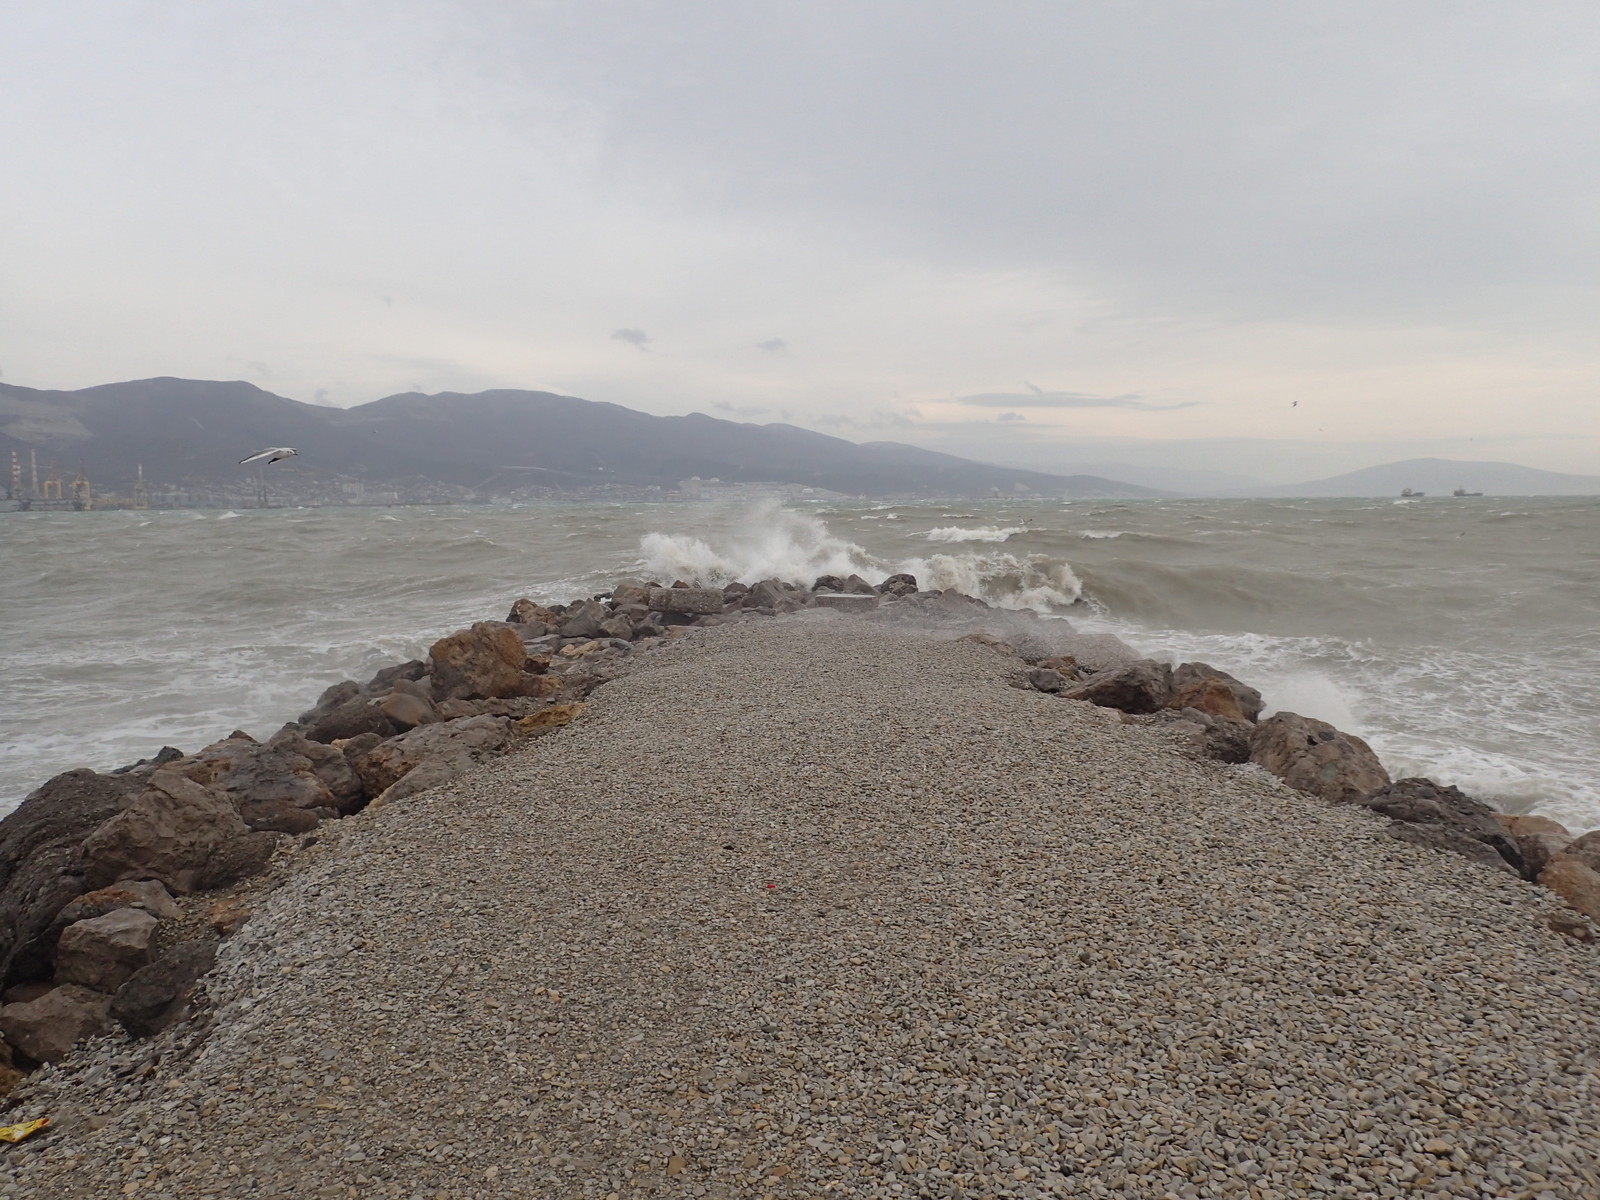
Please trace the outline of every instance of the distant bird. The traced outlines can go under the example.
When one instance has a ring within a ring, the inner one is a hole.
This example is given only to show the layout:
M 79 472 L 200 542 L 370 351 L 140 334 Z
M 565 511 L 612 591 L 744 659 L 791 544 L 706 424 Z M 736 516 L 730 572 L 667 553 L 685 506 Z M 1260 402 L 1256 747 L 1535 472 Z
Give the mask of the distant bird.
M 1291 402 L 1291 407 L 1297 407 L 1298 405 L 1298 401 L 1293 401 L 1295 402 Z
M 295 448 L 282 447 L 266 449 L 240 460 L 240 465 L 264 460 L 265 463 L 273 463 L 298 454 Z

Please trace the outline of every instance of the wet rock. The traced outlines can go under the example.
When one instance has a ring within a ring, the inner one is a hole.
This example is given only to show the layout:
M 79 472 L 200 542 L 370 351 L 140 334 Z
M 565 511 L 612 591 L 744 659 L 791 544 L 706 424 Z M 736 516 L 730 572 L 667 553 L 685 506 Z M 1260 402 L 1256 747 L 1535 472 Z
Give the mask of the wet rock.
M 456 777 L 484 758 L 504 751 L 512 743 L 511 722 L 506 718 L 485 714 L 421 727 L 375 746 L 356 765 L 370 795 L 397 799 Z M 402 788 L 397 786 L 425 765 L 428 770 Z
M 540 624 L 552 627 L 560 623 L 558 616 L 548 608 L 526 598 L 519 598 L 513 604 L 505 622 L 510 624 L 523 625 Z
M 192 891 L 210 855 L 229 839 L 249 832 L 231 800 L 190 780 L 169 766 L 151 775 L 148 788 L 126 808 L 94 830 L 82 845 L 84 876 L 89 887 L 96 888 L 125 879 L 158 879 L 176 894 Z
M 1167 664 L 1146 659 L 1094 673 L 1086 682 L 1065 694 L 1071 699 L 1083 700 L 1096 705 L 1135 714 L 1149 714 L 1168 706 L 1172 696 L 1172 670 Z
M 1252 739 L 1251 760 L 1294 787 L 1336 803 L 1350 803 L 1361 799 L 1390 784 L 1389 776 L 1370 747 L 1360 737 L 1340 732 L 1328 723 L 1281 711 L 1259 724 Z
M 810 589 L 814 592 L 841 592 L 845 590 L 843 578 L 833 575 L 822 575 L 817 578 Z
M 1567 849 L 1573 839 L 1556 833 L 1527 833 L 1522 835 L 1511 834 L 1519 849 L 1523 864 L 1523 873 L 1525 878 L 1536 880 L 1553 859 Z
M 1052 694 L 1061 692 L 1070 686 L 1070 681 L 1057 670 L 1043 667 L 1034 667 L 1027 672 L 1026 677 L 1030 686 L 1036 690 Z
M 319 696 L 312 708 L 302 713 L 297 722 L 303 726 L 313 725 L 333 711 L 364 694 L 361 685 L 353 680 L 344 680 L 329 686 Z
M 1507 833 L 1491 808 L 1469 797 L 1453 786 L 1440 785 L 1429 779 L 1413 777 L 1393 782 L 1357 802 L 1391 819 L 1421 826 L 1437 827 L 1454 831 L 1492 848 L 1519 873 L 1525 873 L 1524 860 L 1517 840 Z
M 148 1037 L 171 1025 L 185 1014 L 194 985 L 215 963 L 216 943 L 208 939 L 197 939 L 180 943 L 170 948 L 154 961 L 141 968 L 119 986 L 112 997 L 109 1012 L 134 1037 Z
M 243 832 L 224 841 L 209 857 L 197 876 L 197 887 L 202 890 L 220 888 L 253 876 L 265 869 L 280 840 L 280 832 L 267 830 Z
M 103 993 L 111 993 L 152 958 L 152 943 L 159 921 L 150 913 L 131 908 L 120 908 L 99 917 L 78 921 L 64 928 L 57 948 L 56 979 L 59 983 L 76 983 Z
M 721 590 L 712 588 L 673 587 L 652 589 L 648 597 L 648 606 L 654 612 L 696 615 L 721 615 L 726 600 Z
M 327 710 L 314 710 L 311 721 L 303 722 L 307 739 L 320 743 L 330 743 L 372 733 L 382 738 L 394 736 L 398 731 L 392 722 L 381 712 L 374 697 L 358 694 Z
M 431 701 L 413 694 L 395 691 L 382 699 L 378 705 L 379 709 L 397 729 L 403 732 L 439 719 Z
M 918 591 L 918 584 L 915 576 L 907 573 L 899 573 L 888 576 L 876 589 L 882 594 L 899 598 L 907 596 Z
M 1600 920 L 1600 872 L 1579 859 L 1565 855 L 1558 855 L 1539 873 L 1538 882 L 1561 897 L 1571 908 L 1594 920 Z
M 174 768 L 200 785 L 226 792 L 237 804 L 281 802 L 305 809 L 337 808 L 350 810 L 350 802 L 360 798 L 359 784 L 340 753 L 321 743 L 307 739 L 294 729 L 285 729 L 262 745 L 232 740 L 214 744 Z
M 146 786 L 143 779 L 101 774 L 83 768 L 57 775 L 38 788 L 0 822 L 0 981 L 11 982 L 47 975 L 55 938 L 44 939 L 61 909 L 86 890 L 80 845 L 91 832 L 121 811 Z
M 601 622 L 599 626 L 599 635 L 609 638 L 629 640 L 633 637 L 633 625 L 627 617 L 620 615 L 615 615 Z M 716 593 L 719 597 L 720 604 L 720 593 Z
M 472 699 L 504 697 L 524 694 L 523 666 L 526 654 L 522 641 L 509 625 L 491 622 L 479 622 L 437 641 L 430 649 L 433 699 L 437 701 L 453 698 Z M 604 614 L 603 606 L 585 601 Z
M 1600 829 L 1586 833 L 1572 841 L 1562 850 L 1565 856 L 1578 860 L 1593 870 L 1600 871 Z
M 747 608 L 776 608 L 780 603 L 789 599 L 789 594 L 781 581 L 773 577 L 759 581 L 750 587 L 741 602 Z
M 371 695 L 380 695 L 392 688 L 395 684 L 404 682 L 425 683 L 428 668 L 426 663 L 420 660 L 412 660 L 381 669 L 369 680 L 364 690 Z
M 608 611 L 602 603 L 592 600 L 585 600 L 570 606 L 556 627 L 563 638 L 593 638 L 599 634 L 601 623 L 608 618 Z
M 1173 670 L 1171 678 L 1172 695 L 1167 704 L 1175 708 L 1191 707 L 1214 715 L 1254 723 L 1259 717 L 1263 704 L 1260 692 L 1226 673 L 1202 663 L 1183 663 Z
M 272 831 L 289 834 L 305 833 L 315 829 L 320 822 L 316 810 L 303 808 L 284 800 L 245 801 L 238 804 L 239 814 L 249 828 L 254 831 Z
M 1388 834 L 1396 839 L 1427 848 L 1462 855 L 1487 867 L 1513 875 L 1519 875 L 1517 868 L 1510 864 L 1491 846 L 1456 828 L 1435 824 L 1415 824 L 1396 820 L 1391 822 L 1387 830 Z
M 849 594 L 878 596 L 878 589 L 858 574 L 851 573 L 843 582 L 842 591 Z
M 1496 813 L 1495 817 L 1508 834 L 1519 836 L 1527 834 L 1555 834 L 1570 840 L 1572 836 L 1566 827 L 1549 818 L 1532 814 L 1516 815 Z
M 81 1040 L 108 1032 L 111 996 L 74 984 L 64 984 L 53 988 L 35 1000 L 0 1006 L 0 1031 L 8 1042 L 24 1055 L 36 1062 L 52 1062 L 63 1057 Z
M 724 585 L 722 589 L 725 601 L 737 601 L 749 593 L 750 587 L 736 580 Z
M 644 581 L 630 578 L 621 580 L 614 585 L 611 595 L 612 604 L 618 608 L 630 605 L 646 606 L 650 588 Z
M 121 908 L 139 909 L 165 921 L 182 917 L 182 910 L 161 883 L 153 880 L 119 882 L 82 895 L 65 907 L 59 915 L 64 925 L 104 915 Z

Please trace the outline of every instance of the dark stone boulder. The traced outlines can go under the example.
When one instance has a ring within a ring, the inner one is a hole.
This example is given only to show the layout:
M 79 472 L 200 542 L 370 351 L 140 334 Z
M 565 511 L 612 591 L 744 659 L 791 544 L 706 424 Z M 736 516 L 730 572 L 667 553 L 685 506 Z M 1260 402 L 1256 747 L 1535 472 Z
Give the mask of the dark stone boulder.
M 313 710 L 312 720 L 301 722 L 306 726 L 305 735 L 309 740 L 321 743 L 329 743 L 372 733 L 382 738 L 394 736 L 399 731 L 378 707 L 375 698 L 360 693 L 327 710 Z
M 749 587 L 741 582 L 734 580 L 724 585 L 722 589 L 725 601 L 738 601 L 750 591 Z
M 1259 719 L 1263 704 L 1260 692 L 1226 673 L 1203 663 L 1182 663 L 1173 670 L 1171 678 L 1172 695 L 1168 703 L 1173 708 L 1193 708 L 1219 716 L 1254 723 Z
M 196 885 L 201 891 L 220 888 L 253 876 L 265 869 L 281 838 L 280 832 L 268 830 L 247 830 L 225 840 L 212 852 L 197 875 Z
M 34 791 L 0 823 L 0 981 L 8 983 L 47 975 L 55 938 L 42 940 L 62 908 L 87 890 L 80 847 L 86 837 L 132 802 L 146 784 L 142 778 L 99 774 L 83 768 L 58 775 Z
M 438 719 L 432 700 L 412 693 L 393 690 L 379 701 L 377 707 L 397 729 L 403 732 Z
M 1149 714 L 1168 706 L 1172 696 L 1172 670 L 1167 664 L 1146 659 L 1094 673 L 1086 682 L 1066 693 L 1066 697 L 1133 714 Z
M 249 828 L 254 831 L 266 831 L 293 834 L 305 833 L 315 829 L 321 821 L 315 810 L 303 808 L 283 800 L 263 801 L 244 801 L 239 804 L 239 814 Z
M 851 573 L 843 582 L 842 591 L 849 594 L 868 595 L 876 596 L 879 590 L 858 574 Z
M 720 589 L 683 587 L 652 589 L 648 595 L 648 605 L 651 610 L 665 614 L 684 614 L 692 616 L 721 614 L 725 604 L 725 597 Z
M 412 660 L 380 669 L 366 684 L 365 691 L 375 695 L 382 694 L 397 683 L 404 682 L 421 682 L 426 680 L 428 667 L 426 663 L 420 660 Z
M 1392 820 L 1421 828 L 1447 831 L 1453 836 L 1449 839 L 1435 839 L 1439 849 L 1458 844 L 1457 834 L 1490 848 L 1512 869 L 1530 879 L 1537 878 L 1538 870 L 1530 870 L 1518 839 L 1507 833 L 1494 810 L 1464 794 L 1457 787 L 1438 784 L 1426 778 L 1412 777 L 1396 781 L 1356 802 Z M 1482 857 L 1476 850 L 1470 854 L 1477 860 Z
M 914 593 L 918 592 L 918 584 L 915 576 L 908 573 L 896 573 L 885 579 L 877 588 L 880 594 L 901 598 Z
M 781 581 L 775 578 L 762 579 L 751 586 L 742 599 L 743 606 L 747 608 L 775 608 L 782 602 L 789 598 L 789 594 Z
M 1057 670 L 1052 668 L 1034 667 L 1028 671 L 1026 677 L 1030 686 L 1036 690 L 1052 694 L 1061 692 L 1070 686 L 1070 681 Z
M 523 625 L 539 624 L 552 627 L 558 624 L 560 619 L 558 615 L 550 609 L 527 598 L 519 598 L 513 604 L 505 621 L 510 624 Z
M 469 769 L 476 762 L 506 750 L 514 743 L 510 718 L 485 714 L 424 726 L 372 748 L 356 765 L 371 796 L 398 799 L 452 779 Z
M 133 1037 L 150 1037 L 184 1016 L 195 984 L 215 963 L 217 942 L 207 939 L 196 939 L 175 944 L 152 962 L 138 970 L 119 987 L 111 998 L 109 1012 Z
M 1256 726 L 1252 739 L 1251 760 L 1294 787 L 1336 803 L 1356 802 L 1390 784 L 1389 776 L 1373 751 L 1362 738 L 1341 732 L 1328 723 L 1281 711 Z
M 344 680 L 326 687 L 311 708 L 300 714 L 297 723 L 303 726 L 316 723 L 320 718 L 365 693 L 362 686 L 354 680 Z
M 599 635 L 600 625 L 609 615 L 604 603 L 592 600 L 585 600 L 572 605 L 554 626 L 563 638 L 593 638 Z
M 1521 873 L 1511 864 L 1493 847 L 1475 838 L 1458 828 L 1435 824 L 1415 824 L 1394 819 L 1386 829 L 1390 836 L 1407 843 L 1435 850 L 1459 854 L 1490 868 L 1515 875 Z
M 812 592 L 841 592 L 845 591 L 843 578 L 833 575 L 822 575 L 816 579 L 811 588 Z

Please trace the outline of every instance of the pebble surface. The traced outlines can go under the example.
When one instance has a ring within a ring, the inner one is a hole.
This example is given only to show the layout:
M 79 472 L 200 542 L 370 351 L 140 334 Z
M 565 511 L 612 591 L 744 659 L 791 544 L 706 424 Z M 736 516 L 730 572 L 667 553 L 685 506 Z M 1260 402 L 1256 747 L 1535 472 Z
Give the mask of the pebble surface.
M 642 653 L 575 724 L 452 784 L 338 822 L 225 948 L 210 984 L 211 1019 L 142 1044 L 107 1038 L 29 1079 L 9 1120 L 53 1114 L 56 1129 L 0 1152 L 0 1196 L 224 1198 L 771 1197 L 1600 1197 L 1600 955 L 1547 929 L 1551 894 L 1464 860 L 1394 842 L 1368 812 L 1328 807 L 1253 770 L 1190 760 L 1160 731 L 1121 725 L 1115 713 L 1007 685 L 1021 664 L 979 644 L 939 641 L 820 612 L 705 631 Z

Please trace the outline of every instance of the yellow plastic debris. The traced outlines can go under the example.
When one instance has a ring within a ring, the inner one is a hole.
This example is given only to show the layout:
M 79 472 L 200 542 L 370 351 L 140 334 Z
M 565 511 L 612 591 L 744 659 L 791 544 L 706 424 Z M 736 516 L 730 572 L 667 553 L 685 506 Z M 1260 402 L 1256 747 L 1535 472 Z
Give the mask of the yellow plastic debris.
M 49 1126 L 51 1122 L 48 1116 L 31 1121 L 0 1127 L 0 1141 L 15 1143 L 23 1140 L 31 1136 L 35 1133 Z

